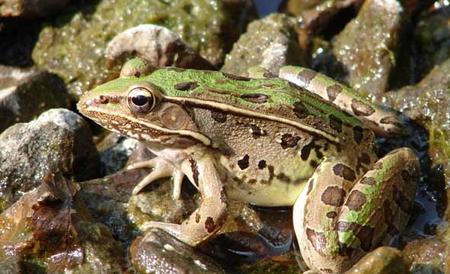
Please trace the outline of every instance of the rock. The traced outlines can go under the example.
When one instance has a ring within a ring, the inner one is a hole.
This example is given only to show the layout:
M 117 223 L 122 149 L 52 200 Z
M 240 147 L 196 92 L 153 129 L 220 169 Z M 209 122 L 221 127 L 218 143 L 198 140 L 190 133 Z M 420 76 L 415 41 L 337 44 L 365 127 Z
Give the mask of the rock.
M 440 236 L 427 239 L 417 240 L 411 242 L 407 244 L 403 252 L 405 258 L 411 265 L 411 273 L 447 273 L 450 269 L 448 265 L 448 259 L 449 249 L 448 245 L 445 240 L 442 241 Z M 448 229 L 446 233 L 448 235 Z
M 378 248 L 371 252 L 367 254 L 356 263 L 352 268 L 348 270 L 345 274 L 396 274 L 409 273 L 407 264 L 403 260 L 401 251 L 395 248 L 383 246 Z
M 0 255 L 0 262 L 11 261 L 10 266 L 14 267 L 14 260 L 18 261 L 22 268 L 25 264 L 27 270 L 34 273 L 38 270 L 48 273 L 62 273 L 69 271 L 76 273 L 106 273 L 119 272 L 123 269 L 125 260 L 119 245 L 113 238 L 105 226 L 94 222 L 83 204 L 76 200 L 75 195 L 79 189 L 78 185 L 65 179 L 60 175 L 53 175 L 49 172 L 43 179 L 42 184 L 35 189 L 26 193 L 13 205 L 0 215 L 0 245 L 5 254 Z
M 150 62 L 152 66 L 156 67 L 173 66 L 183 68 L 206 69 L 214 70 L 214 66 L 202 57 L 183 41 L 179 35 L 164 27 L 150 24 L 144 24 L 129 29 L 115 36 L 108 44 L 105 55 L 109 62 L 114 63 L 120 57 L 126 54 L 131 55 L 135 53 L 140 57 Z
M 27 123 L 20 123 L 8 128 L 0 136 L 0 204 L 1 210 L 14 202 L 24 193 L 39 185 L 45 175 L 50 172 L 55 173 L 72 174 L 76 180 L 91 178 L 99 174 L 98 161 L 98 155 L 92 140 L 92 136 L 88 127 L 80 116 L 66 109 L 52 109 L 42 114 L 34 121 Z
M 58 11 L 65 7 L 69 2 L 71 0 L 35 0 L 31 1 L 27 0 L 3 0 L 0 3 L 0 17 L 19 17 L 29 19 L 31 18 L 42 17 L 49 15 Z
M 238 42 L 234 44 L 233 49 L 226 58 L 222 71 L 233 74 L 240 75 L 245 75 L 249 67 L 258 66 L 262 67 L 272 73 L 277 74 L 280 67 L 286 65 L 300 65 L 306 63 L 302 56 L 302 52 L 297 43 L 297 36 L 294 28 L 295 24 L 294 18 L 281 14 L 273 14 L 249 24 L 247 32 L 240 37 Z
M 70 105 L 69 97 L 66 91 L 64 83 L 60 78 L 53 74 L 43 71 L 39 71 L 2 66 L 0 66 L 0 101 L 0 132 L 17 122 L 27 122 L 43 112 L 51 108 L 64 107 L 68 108 Z
M 225 53 L 240 33 L 242 20 L 236 20 L 237 6 L 243 7 L 240 11 L 240 17 L 246 18 L 248 0 L 242 0 L 233 5 L 224 4 L 218 0 L 193 0 L 159 1 L 135 0 L 131 1 L 119 0 L 105 0 L 86 3 L 73 4 L 72 9 L 65 15 L 59 17 L 50 23 L 41 31 L 39 39 L 33 51 L 33 59 L 37 65 L 61 76 L 67 84 L 71 94 L 77 97 L 83 92 L 112 77 L 117 77 L 118 70 L 106 70 L 104 54 L 107 42 L 120 32 L 140 24 L 157 24 L 168 28 L 176 33 L 204 58 L 214 65 L 218 65 L 223 61 Z
M 367 0 L 363 5 L 356 18 L 346 25 L 345 29 L 335 37 L 333 51 L 338 62 L 342 64 L 346 79 L 350 86 L 359 92 L 363 96 L 371 95 L 377 97 L 381 96 L 388 88 L 388 79 L 396 60 L 396 52 L 398 44 L 400 26 L 403 10 L 401 6 L 397 0 Z
M 450 58 L 435 68 L 430 73 L 415 86 L 407 86 L 396 91 L 390 92 L 383 99 L 387 105 L 403 112 L 425 128 L 429 132 L 428 136 L 429 140 L 428 154 L 434 165 L 441 165 L 445 176 L 446 185 L 450 183 L 450 118 L 448 114 L 450 113 L 450 91 L 449 87 L 450 81 Z
M 224 269 L 210 258 L 202 254 L 194 248 L 183 243 L 164 231 L 157 229 L 153 229 L 147 233 L 144 237 L 140 237 L 135 240 L 130 248 L 131 258 L 134 267 L 139 271 L 143 273 L 151 273 L 153 272 L 162 273 L 226 273 Z
M 450 33 L 449 29 L 450 25 L 450 6 L 444 6 L 437 9 L 430 10 L 424 13 L 419 19 L 414 34 L 414 39 L 417 46 L 417 62 L 419 75 L 423 76 L 430 72 L 433 68 L 449 58 L 450 58 Z

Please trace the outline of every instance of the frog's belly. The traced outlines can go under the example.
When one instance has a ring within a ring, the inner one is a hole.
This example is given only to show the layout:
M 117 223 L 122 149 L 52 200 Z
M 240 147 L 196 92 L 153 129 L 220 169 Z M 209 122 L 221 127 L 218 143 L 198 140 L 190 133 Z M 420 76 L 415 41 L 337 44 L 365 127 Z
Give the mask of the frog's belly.
M 229 198 L 260 206 L 292 206 L 304 188 L 305 183 L 291 184 L 287 184 L 286 182 L 274 181 L 269 185 L 256 183 L 253 185 L 249 185 L 243 182 L 239 182 L 234 180 L 226 183 L 225 187 Z

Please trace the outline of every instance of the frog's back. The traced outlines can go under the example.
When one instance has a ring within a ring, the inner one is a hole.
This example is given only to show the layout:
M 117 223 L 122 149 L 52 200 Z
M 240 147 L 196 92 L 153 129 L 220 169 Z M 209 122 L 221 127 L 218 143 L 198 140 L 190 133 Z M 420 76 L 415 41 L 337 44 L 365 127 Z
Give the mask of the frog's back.
M 165 100 L 181 105 L 188 110 L 201 133 L 207 136 L 213 144 L 211 149 L 221 163 L 227 178 L 227 188 L 229 196 L 255 204 L 268 206 L 291 205 L 298 196 L 309 178 L 323 157 L 337 154 L 348 145 L 348 140 L 354 132 L 353 128 L 360 128 L 360 121 L 317 96 L 284 80 L 276 78 L 266 79 L 253 79 L 229 75 L 219 72 L 171 69 L 161 69 L 147 76 L 145 80 L 161 88 Z

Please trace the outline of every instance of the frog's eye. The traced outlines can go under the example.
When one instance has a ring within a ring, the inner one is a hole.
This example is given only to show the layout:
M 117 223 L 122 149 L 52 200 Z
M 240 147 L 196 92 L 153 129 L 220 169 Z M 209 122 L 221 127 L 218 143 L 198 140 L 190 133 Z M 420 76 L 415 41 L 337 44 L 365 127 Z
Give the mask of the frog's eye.
M 128 95 L 128 105 L 129 107 L 133 112 L 144 113 L 151 111 L 155 106 L 156 104 L 156 99 L 154 95 L 150 90 L 145 87 L 135 87 L 130 90 L 130 91 Z

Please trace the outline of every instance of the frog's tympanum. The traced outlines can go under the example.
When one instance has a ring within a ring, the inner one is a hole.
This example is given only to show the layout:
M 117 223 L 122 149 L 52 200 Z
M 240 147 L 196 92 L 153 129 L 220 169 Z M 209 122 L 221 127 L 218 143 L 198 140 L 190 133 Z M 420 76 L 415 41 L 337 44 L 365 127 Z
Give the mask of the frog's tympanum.
M 124 71 L 120 77 L 85 93 L 78 104 L 80 112 L 108 129 L 141 140 L 158 157 L 145 162 L 135 164 L 129 168 L 152 167 L 153 171 L 138 184 L 133 192 L 137 193 L 155 179 L 172 176 L 174 185 L 173 196 L 177 200 L 184 175 L 198 189 L 202 198 L 199 208 L 181 224 L 152 222 L 147 227 L 159 227 L 192 246 L 211 237 L 224 224 L 228 199 L 236 199 L 260 206 L 294 206 L 293 221 L 302 256 L 310 268 L 323 273 L 343 272 L 366 253 L 379 245 L 386 244 L 403 229 L 408 221 L 414 199 L 419 163 L 413 151 L 407 148 L 396 149 L 380 159 L 376 156 L 374 142 L 375 134 L 388 135 L 402 130 L 396 115 L 358 97 L 352 90 L 316 72 L 304 68 L 284 67 L 278 77 L 266 74 L 267 78 L 248 78 L 215 71 L 186 70 L 175 68 L 164 68 L 140 74 L 139 68 Z

